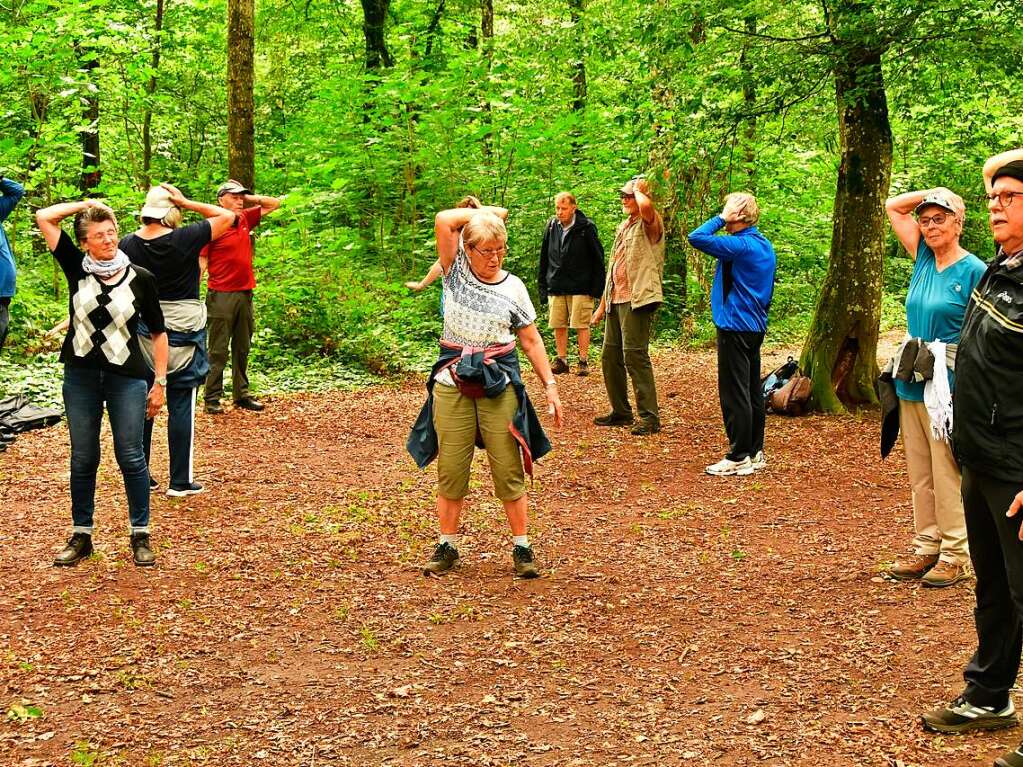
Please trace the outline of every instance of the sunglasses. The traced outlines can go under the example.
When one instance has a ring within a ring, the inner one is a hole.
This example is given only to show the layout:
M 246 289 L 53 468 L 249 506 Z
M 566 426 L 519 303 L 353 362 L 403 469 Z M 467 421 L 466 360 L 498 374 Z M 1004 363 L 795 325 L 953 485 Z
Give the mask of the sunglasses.
M 949 216 L 949 214 L 939 213 L 929 217 L 921 217 L 918 219 L 918 223 L 921 228 L 925 228 L 931 225 L 939 226 L 945 223 Z

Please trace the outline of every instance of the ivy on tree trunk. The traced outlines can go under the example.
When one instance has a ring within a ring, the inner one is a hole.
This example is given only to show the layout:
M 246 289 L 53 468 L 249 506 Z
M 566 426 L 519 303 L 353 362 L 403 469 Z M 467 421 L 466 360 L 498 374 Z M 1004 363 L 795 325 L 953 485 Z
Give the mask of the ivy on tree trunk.
M 228 160 L 230 177 L 250 188 L 254 187 L 254 99 L 253 95 L 254 25 L 254 0 L 228 0 L 228 37 L 227 44 L 228 78 Z

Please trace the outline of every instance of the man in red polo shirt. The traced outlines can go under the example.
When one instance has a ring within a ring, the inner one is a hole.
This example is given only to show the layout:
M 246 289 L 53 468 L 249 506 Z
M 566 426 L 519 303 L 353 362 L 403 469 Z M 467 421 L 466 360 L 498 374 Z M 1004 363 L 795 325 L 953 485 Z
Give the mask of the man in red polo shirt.
M 223 394 L 223 373 L 230 345 L 231 349 L 233 398 L 235 406 L 254 411 L 263 411 L 264 405 L 250 395 L 247 373 L 247 364 L 254 324 L 252 297 L 255 282 L 251 230 L 258 226 L 263 215 L 273 212 L 280 206 L 280 200 L 272 197 L 256 196 L 242 184 L 232 179 L 222 184 L 217 191 L 218 205 L 236 213 L 235 225 L 226 233 L 205 247 L 202 252 L 208 271 L 208 288 L 206 302 L 208 314 L 208 346 L 210 369 L 205 382 L 205 411 L 211 414 L 224 413 L 220 401 Z

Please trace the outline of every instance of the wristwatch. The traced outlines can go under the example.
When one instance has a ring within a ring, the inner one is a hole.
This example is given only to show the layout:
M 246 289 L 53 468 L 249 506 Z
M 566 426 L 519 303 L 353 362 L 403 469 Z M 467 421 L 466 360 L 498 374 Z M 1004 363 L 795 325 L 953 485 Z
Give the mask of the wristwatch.
M 155 383 L 160 385 L 165 388 L 167 384 L 167 376 L 155 377 Z
M 546 380 L 545 384 L 545 388 L 549 388 L 552 386 L 556 385 L 556 381 L 555 379 L 551 379 L 547 381 Z

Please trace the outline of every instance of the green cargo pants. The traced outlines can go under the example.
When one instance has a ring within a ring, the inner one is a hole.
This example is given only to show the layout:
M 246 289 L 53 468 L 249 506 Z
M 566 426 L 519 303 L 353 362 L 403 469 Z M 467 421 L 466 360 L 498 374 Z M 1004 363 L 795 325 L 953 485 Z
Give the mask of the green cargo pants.
M 654 376 L 649 352 L 650 330 L 654 311 L 646 310 L 633 311 L 630 303 L 612 304 L 607 314 L 601 361 L 605 386 L 614 416 L 628 417 L 633 414 L 628 398 L 628 377 L 632 380 L 639 420 L 659 424 L 659 413 Z
M 226 365 L 229 345 L 231 349 L 232 379 L 232 397 L 235 402 L 249 397 L 249 383 L 247 375 L 247 365 L 254 325 L 252 290 L 227 292 L 208 290 L 206 300 L 208 319 L 208 350 L 210 369 L 205 382 L 204 400 L 206 404 L 219 403 L 223 395 L 223 373 Z

